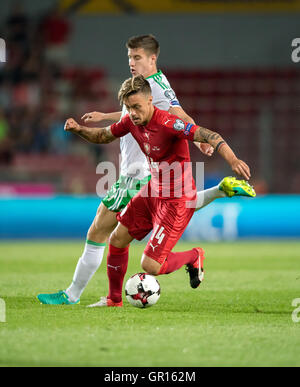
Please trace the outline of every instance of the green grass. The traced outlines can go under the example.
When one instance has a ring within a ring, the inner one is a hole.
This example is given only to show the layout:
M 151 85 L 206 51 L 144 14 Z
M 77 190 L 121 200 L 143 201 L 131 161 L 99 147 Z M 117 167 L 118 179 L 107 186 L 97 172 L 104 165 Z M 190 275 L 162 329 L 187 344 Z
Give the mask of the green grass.
M 292 300 L 300 297 L 300 242 L 258 242 L 203 244 L 206 252 L 205 268 L 207 277 L 198 290 L 191 290 L 184 268 L 170 275 L 159 277 L 161 288 L 161 298 L 155 307 L 143 310 L 131 307 L 125 299 L 123 308 L 89 309 L 85 306 L 98 300 L 100 296 L 107 294 L 106 268 L 103 264 L 82 295 L 81 304 L 74 306 L 48 306 L 39 304 L 36 295 L 41 292 L 51 292 L 66 288 L 71 282 L 76 263 L 82 251 L 82 243 L 64 242 L 30 243 L 26 242 L 1 242 L 0 247 L 0 297 L 6 301 L 6 323 L 0 323 L 0 366 L 300 366 L 300 324 L 292 321 Z M 130 263 L 126 278 L 140 270 L 140 257 L 144 245 L 137 244 L 131 247 Z M 177 250 L 187 250 L 192 245 L 179 243 Z

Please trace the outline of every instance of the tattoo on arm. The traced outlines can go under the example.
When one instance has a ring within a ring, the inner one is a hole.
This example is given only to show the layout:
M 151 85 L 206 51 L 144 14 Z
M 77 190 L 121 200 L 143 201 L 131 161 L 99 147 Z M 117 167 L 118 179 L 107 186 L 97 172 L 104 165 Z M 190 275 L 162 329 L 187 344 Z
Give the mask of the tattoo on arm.
M 116 137 L 112 135 L 110 128 L 111 127 L 99 128 L 91 128 L 83 126 L 80 126 L 80 128 L 78 132 L 78 135 L 90 142 L 98 144 L 104 144 L 109 143 L 116 139 Z
M 215 150 L 218 151 L 220 147 L 226 143 L 223 139 L 222 141 L 219 142 L 216 147 Z
M 105 127 L 107 128 L 100 128 L 100 129 L 98 133 L 98 143 L 109 143 L 113 141 L 113 140 L 117 138 L 113 136 L 111 132 L 110 127 Z
M 209 144 L 214 147 L 216 151 L 218 151 L 221 156 L 228 162 L 228 164 L 232 166 L 233 164 L 237 159 L 234 153 L 230 147 L 229 146 L 218 133 L 211 131 L 208 129 L 202 127 L 198 127 L 195 132 L 194 135 L 194 141 L 210 143 Z
M 194 137 L 194 141 L 208 143 L 214 147 L 215 148 L 220 141 L 223 141 L 222 137 L 217 133 L 203 127 L 199 127 L 196 131 Z

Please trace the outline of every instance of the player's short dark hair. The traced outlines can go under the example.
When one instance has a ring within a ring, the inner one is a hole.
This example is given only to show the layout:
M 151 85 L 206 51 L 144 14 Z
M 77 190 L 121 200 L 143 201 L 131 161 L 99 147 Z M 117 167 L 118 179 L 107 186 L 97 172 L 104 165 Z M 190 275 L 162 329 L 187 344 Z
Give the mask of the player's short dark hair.
M 151 88 L 149 83 L 142 75 L 138 75 L 136 76 L 128 79 L 124 81 L 120 89 L 118 94 L 118 98 L 120 102 L 121 106 L 123 104 L 125 99 L 132 95 L 140 92 L 144 94 L 151 95 Z
M 146 52 L 150 54 L 155 54 L 158 58 L 160 51 L 160 47 L 158 42 L 155 37 L 151 34 L 146 35 L 134 36 L 127 41 L 126 46 L 129 49 L 143 48 Z

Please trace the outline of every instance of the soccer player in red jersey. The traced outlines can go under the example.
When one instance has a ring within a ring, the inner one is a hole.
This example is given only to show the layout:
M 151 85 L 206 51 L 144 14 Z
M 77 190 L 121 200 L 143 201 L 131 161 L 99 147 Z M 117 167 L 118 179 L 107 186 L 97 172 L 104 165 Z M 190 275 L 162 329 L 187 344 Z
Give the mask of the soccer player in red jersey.
M 150 86 L 143 76 L 136 76 L 125 81 L 119 92 L 119 101 L 126 106 L 128 113 L 121 121 L 105 128 L 90 128 L 79 125 L 72 117 L 65 122 L 65 130 L 70 131 L 93 143 L 105 144 L 125 135 L 131 133 L 148 159 L 152 177 L 148 184 L 138 193 L 118 216 L 118 225 L 110 237 L 109 252 L 110 262 L 118 269 L 109 281 L 112 286 L 108 298 L 116 303 L 121 302 L 122 286 L 127 267 L 128 253 L 128 247 L 133 239 L 141 240 L 152 230 L 152 234 L 142 256 L 142 268 L 148 273 L 153 275 L 168 274 L 186 265 L 190 276 L 190 284 L 194 288 L 199 286 L 203 278 L 203 252 L 201 248 L 195 248 L 189 251 L 172 253 L 172 249 L 180 238 L 188 224 L 196 208 L 192 204 L 196 197 L 195 185 L 192 177 L 189 152 L 187 140 L 206 143 L 210 144 L 229 164 L 234 172 L 249 181 L 250 171 L 248 165 L 237 158 L 232 150 L 219 134 L 202 127 L 184 122 L 177 117 L 153 106 Z

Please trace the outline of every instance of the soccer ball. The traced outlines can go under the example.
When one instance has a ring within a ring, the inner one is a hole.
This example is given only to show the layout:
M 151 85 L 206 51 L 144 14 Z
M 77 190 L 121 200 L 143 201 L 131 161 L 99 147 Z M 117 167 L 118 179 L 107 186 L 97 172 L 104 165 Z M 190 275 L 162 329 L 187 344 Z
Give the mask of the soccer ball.
M 130 277 L 125 286 L 125 291 L 126 297 L 130 304 L 136 307 L 143 308 L 149 307 L 153 305 L 157 302 L 160 297 L 160 285 L 156 278 L 148 274 L 144 273 L 138 273 Z

